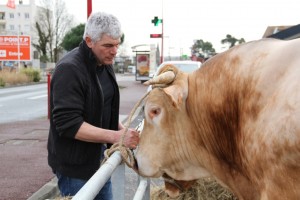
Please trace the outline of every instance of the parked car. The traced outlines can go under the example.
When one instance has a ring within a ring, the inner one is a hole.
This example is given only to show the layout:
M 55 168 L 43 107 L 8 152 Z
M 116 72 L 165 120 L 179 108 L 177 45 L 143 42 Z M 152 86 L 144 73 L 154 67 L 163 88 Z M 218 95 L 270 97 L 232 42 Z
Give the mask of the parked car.
M 135 74 L 136 72 L 136 66 L 134 66 L 130 65 L 129 67 L 128 65 L 128 72 L 132 74 Z
M 186 61 L 168 61 L 164 62 L 158 66 L 154 74 L 150 74 L 150 78 L 152 78 L 156 76 L 157 75 L 160 68 L 168 64 L 170 64 L 174 65 L 180 69 L 181 71 L 189 73 L 196 70 L 201 67 L 201 62 L 197 61 L 190 61 L 184 60 Z M 150 85 L 147 90 L 147 92 L 151 90 L 152 89 L 151 85 Z

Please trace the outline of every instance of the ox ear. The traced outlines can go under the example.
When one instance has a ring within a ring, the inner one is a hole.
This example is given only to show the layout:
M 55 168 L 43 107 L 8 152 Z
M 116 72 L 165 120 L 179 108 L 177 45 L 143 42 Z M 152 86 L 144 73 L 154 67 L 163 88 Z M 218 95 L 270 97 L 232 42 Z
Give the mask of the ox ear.
M 181 88 L 182 87 L 180 87 L 176 85 L 173 85 L 169 87 L 163 89 L 166 94 L 169 95 L 172 100 L 172 104 L 177 108 L 179 108 L 182 103 L 185 99 L 185 97 L 184 93 Z

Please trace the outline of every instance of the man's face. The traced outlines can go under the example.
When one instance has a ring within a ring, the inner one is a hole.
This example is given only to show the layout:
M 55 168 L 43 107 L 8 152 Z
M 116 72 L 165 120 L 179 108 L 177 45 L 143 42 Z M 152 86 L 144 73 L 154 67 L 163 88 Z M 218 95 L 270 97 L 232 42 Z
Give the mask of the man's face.
M 105 34 L 104 34 L 100 40 L 99 40 L 95 43 L 93 43 L 89 37 L 86 38 L 86 42 L 96 56 L 100 64 L 113 64 L 114 59 L 117 53 L 118 48 L 120 43 L 120 39 L 114 39 L 109 36 Z

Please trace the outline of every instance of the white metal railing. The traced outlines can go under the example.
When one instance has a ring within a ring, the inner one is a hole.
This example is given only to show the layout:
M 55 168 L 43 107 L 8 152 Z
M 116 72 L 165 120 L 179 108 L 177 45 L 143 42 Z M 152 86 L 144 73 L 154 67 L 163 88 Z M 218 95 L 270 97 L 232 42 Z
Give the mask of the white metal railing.
M 149 180 L 149 179 L 141 177 L 140 176 L 140 180 L 139 185 L 137 189 L 134 197 L 133 200 L 139 200 L 143 199 L 144 196 L 147 199 L 149 199 L 149 197 L 145 196 L 145 193 L 148 186 L 150 185 Z M 148 192 L 149 194 L 149 191 Z
M 72 199 L 73 200 L 93 200 L 102 188 L 107 181 L 111 176 L 115 169 L 121 164 L 122 160 L 121 154 L 119 151 L 115 151 L 99 169 L 88 181 L 77 193 Z M 144 196 L 144 200 L 149 200 L 149 195 L 150 194 L 146 195 L 145 194 L 147 188 L 150 184 L 148 179 L 141 177 L 140 178 L 140 182 L 134 197 L 134 200 L 142 200 Z

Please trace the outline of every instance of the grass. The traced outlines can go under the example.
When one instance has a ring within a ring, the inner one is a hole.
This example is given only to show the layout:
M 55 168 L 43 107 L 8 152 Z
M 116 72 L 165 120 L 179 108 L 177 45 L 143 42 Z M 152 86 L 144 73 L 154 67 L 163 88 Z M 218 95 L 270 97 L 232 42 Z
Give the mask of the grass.
M 0 70 L 0 87 L 4 87 L 6 86 L 22 84 L 31 82 L 30 78 L 26 75 L 27 74 L 13 72 L 7 71 L 2 70 L 1 72 Z
M 23 69 L 19 71 L 21 72 L 16 72 L 16 70 L 13 70 L 4 68 L 4 69 L 0 71 L 0 87 L 4 87 L 8 86 L 15 85 L 25 84 L 33 82 L 39 82 L 41 78 L 39 70 L 31 69 Z

